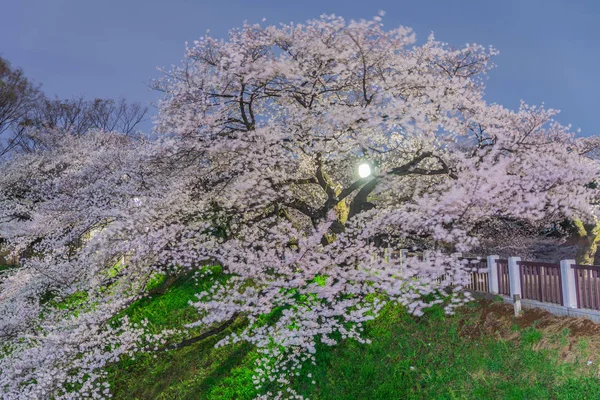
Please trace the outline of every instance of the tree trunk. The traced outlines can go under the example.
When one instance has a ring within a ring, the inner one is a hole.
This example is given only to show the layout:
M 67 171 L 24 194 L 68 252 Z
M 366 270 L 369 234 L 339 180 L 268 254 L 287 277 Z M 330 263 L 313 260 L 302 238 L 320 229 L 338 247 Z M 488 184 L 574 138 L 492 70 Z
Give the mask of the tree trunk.
M 592 265 L 598 248 L 598 244 L 600 241 L 600 222 L 596 222 L 595 224 L 585 224 L 579 220 L 575 220 L 574 223 L 577 229 L 577 244 L 576 263 L 583 265 Z

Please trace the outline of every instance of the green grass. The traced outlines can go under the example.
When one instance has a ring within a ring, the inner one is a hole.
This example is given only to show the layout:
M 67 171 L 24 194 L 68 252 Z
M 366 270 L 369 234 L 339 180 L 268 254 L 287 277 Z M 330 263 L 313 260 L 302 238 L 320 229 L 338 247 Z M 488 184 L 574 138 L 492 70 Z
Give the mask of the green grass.
M 542 332 L 541 332 L 534 327 L 530 327 L 521 331 L 521 341 L 525 344 L 530 344 L 532 345 L 539 342 L 542 338 Z
M 138 356 L 135 360 L 125 360 L 111 368 L 109 372 L 116 398 L 135 399 L 198 399 L 201 392 L 201 398 L 222 399 L 227 398 L 253 398 L 257 393 L 252 384 L 253 364 L 256 354 L 249 345 L 245 344 L 214 349 L 214 345 L 221 336 L 217 336 L 189 347 L 174 351 L 160 353 L 157 358 L 147 354 Z M 195 321 L 198 315 L 194 308 L 188 305 L 189 300 L 196 301 L 194 295 L 206 289 L 213 281 L 223 279 L 218 268 L 213 268 L 214 275 L 198 284 L 189 276 L 182 277 L 166 294 L 143 299 L 137 302 L 126 311 L 132 322 L 148 319 L 148 328 L 153 332 L 160 332 L 161 329 L 179 327 L 183 324 Z M 239 322 L 233 329 L 242 327 Z
M 304 376 L 293 382 L 293 389 L 312 399 L 584 399 L 600 398 L 600 380 L 592 375 L 596 368 L 581 369 L 560 361 L 556 350 L 536 350 L 545 333 L 534 325 L 523 329 L 515 325 L 506 329 L 517 333 L 515 340 L 502 340 L 488 334 L 468 334 L 480 324 L 481 307 L 474 303 L 462 309 L 454 316 L 445 316 L 441 308 L 430 309 L 422 318 L 411 317 L 399 307 L 387 307 L 379 318 L 367 325 L 366 335 L 373 340 L 370 346 L 348 341 L 334 348 L 322 346 L 317 353 L 317 366 L 307 365 L 305 372 L 313 374 L 311 378 Z M 251 382 L 257 353 L 248 345 L 242 344 L 215 349 L 214 345 L 222 335 L 180 350 L 158 354 L 156 358 L 150 355 L 142 355 L 133 360 L 123 361 L 110 369 L 110 378 L 116 399 L 251 399 L 260 393 Z M 149 318 L 153 331 L 191 321 L 197 316 L 187 302 L 200 290 L 190 278 L 184 278 L 166 294 L 142 300 L 126 311 L 134 321 Z M 578 346 L 582 352 L 589 348 L 587 339 L 579 339 Z M 566 340 L 569 331 L 563 331 L 554 339 L 559 343 Z M 229 329 L 241 329 L 242 322 Z

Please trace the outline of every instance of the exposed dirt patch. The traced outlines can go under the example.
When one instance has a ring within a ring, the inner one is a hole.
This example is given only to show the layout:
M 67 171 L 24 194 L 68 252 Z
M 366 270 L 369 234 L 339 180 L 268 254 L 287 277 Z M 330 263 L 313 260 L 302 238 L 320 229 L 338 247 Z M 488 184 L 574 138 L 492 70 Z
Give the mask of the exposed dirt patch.
M 527 340 L 523 335 L 532 334 L 534 338 L 531 343 L 536 350 L 544 349 L 554 351 L 564 362 L 573 363 L 573 367 L 584 369 L 594 368 L 600 373 L 600 326 L 590 320 L 580 318 L 556 316 L 544 310 L 538 309 L 525 309 L 520 317 L 515 318 L 513 305 L 481 299 L 465 314 L 473 317 L 464 317 L 460 322 L 461 334 L 472 339 L 477 339 L 483 336 L 495 336 L 500 339 L 512 342 L 516 345 L 523 345 Z

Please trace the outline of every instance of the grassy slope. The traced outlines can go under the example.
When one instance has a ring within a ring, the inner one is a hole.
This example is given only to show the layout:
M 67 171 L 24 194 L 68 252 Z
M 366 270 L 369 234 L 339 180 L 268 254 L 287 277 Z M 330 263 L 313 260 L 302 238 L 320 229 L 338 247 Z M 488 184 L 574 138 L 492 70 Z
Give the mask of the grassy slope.
M 471 304 L 452 317 L 444 316 L 442 310 L 434 309 L 421 318 L 411 317 L 398 308 L 388 308 L 382 316 L 368 326 L 367 334 L 374 342 L 369 346 L 349 341 L 336 348 L 320 349 L 317 356 L 318 366 L 306 366 L 313 378 L 299 378 L 293 385 L 298 392 L 313 399 L 590 399 L 600 398 L 600 380 L 596 377 L 599 370 L 595 360 L 592 366 L 587 365 L 588 360 L 595 359 L 590 342 L 597 339 L 585 336 L 590 332 L 570 332 L 568 328 L 557 328 L 549 323 L 546 329 L 536 327 L 536 323 L 523 318 L 516 322 L 505 305 L 478 302 Z M 219 338 L 214 338 L 180 350 L 159 354 L 156 358 L 147 355 L 139 356 L 136 360 L 124 361 L 110 370 L 110 378 L 117 399 L 251 399 L 258 393 L 252 384 L 253 362 L 257 354 L 250 346 L 244 344 L 217 349 L 212 348 Z M 167 294 L 144 300 L 130 309 L 128 313 L 134 319 L 149 318 L 154 329 L 172 326 L 177 322 L 194 320 L 194 311 L 186 304 L 198 290 L 192 280 L 183 280 Z

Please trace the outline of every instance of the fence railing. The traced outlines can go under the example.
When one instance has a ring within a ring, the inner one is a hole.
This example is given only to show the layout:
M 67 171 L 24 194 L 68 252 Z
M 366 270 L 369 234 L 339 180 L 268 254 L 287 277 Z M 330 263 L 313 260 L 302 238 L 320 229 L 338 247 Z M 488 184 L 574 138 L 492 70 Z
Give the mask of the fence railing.
M 467 265 L 465 266 L 471 270 L 470 279 L 470 283 L 464 287 L 468 290 L 482 292 L 489 292 L 489 274 L 487 268 L 487 259 L 471 258 L 461 258 L 461 261 Z
M 519 267 L 521 295 L 522 299 L 528 299 L 563 305 L 562 290 L 562 284 L 560 264 L 545 263 L 541 262 L 519 261 L 517 263 Z
M 18 261 L 16 257 L 10 257 L 6 254 L 4 254 L 0 253 L 0 265 L 4 265 L 15 266 L 17 265 Z
M 501 259 L 497 256 L 489 256 L 485 259 L 477 258 L 463 258 L 459 256 L 470 278 L 464 288 L 469 291 L 502 295 L 508 302 L 516 301 L 523 302 L 525 307 L 543 308 L 557 315 L 582 316 L 600 323 L 600 266 L 576 265 L 575 260 L 562 260 L 558 263 L 552 263 L 529 261 L 523 261 L 518 257 L 510 257 L 506 259 Z M 408 250 L 401 250 L 400 253 L 406 256 Z
M 600 266 L 580 265 L 573 265 L 572 267 L 575 273 L 575 287 L 577 302 L 577 307 L 587 309 L 600 310 L 600 299 L 599 276 Z

